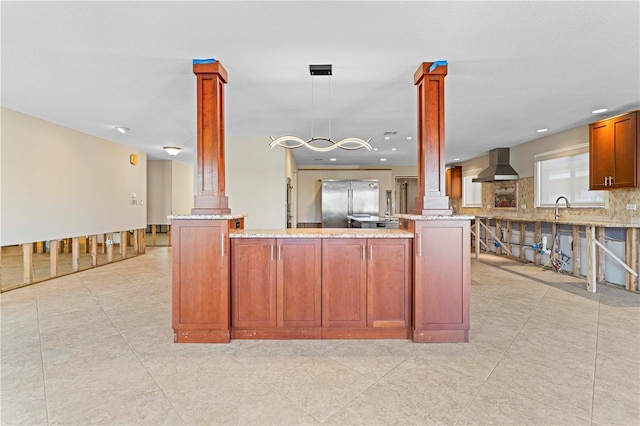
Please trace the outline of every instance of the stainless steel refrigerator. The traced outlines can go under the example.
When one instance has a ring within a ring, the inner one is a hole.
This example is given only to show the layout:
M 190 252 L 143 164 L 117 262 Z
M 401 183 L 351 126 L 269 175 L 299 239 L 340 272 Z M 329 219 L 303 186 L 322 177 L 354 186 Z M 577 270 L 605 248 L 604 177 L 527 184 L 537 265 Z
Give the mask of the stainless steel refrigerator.
M 379 212 L 379 181 L 374 179 L 368 180 L 346 180 L 324 179 L 322 183 L 321 199 L 322 205 L 322 228 L 344 228 L 348 227 L 348 220 L 347 216 L 356 215 L 378 216 Z

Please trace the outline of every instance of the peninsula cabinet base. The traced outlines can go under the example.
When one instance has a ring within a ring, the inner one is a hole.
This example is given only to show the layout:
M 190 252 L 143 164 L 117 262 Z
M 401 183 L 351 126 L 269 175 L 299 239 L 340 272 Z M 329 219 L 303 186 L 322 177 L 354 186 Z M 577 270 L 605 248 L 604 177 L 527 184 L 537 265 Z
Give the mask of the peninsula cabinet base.
M 468 330 L 413 330 L 412 337 L 412 341 L 415 343 L 454 343 L 467 342 L 469 341 Z
M 174 331 L 174 343 L 230 343 L 230 335 L 229 331 L 220 331 L 201 330 L 197 331 Z
M 411 334 L 411 330 L 406 328 L 338 328 L 311 327 L 307 328 L 232 328 L 231 333 L 231 339 L 264 340 L 313 339 L 342 339 L 346 340 L 353 339 L 409 339 Z

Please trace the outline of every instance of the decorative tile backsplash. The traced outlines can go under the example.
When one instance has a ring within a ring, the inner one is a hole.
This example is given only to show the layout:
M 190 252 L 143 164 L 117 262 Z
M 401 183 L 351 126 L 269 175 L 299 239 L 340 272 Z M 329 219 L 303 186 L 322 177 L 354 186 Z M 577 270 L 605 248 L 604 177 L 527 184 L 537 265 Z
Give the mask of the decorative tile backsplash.
M 554 208 L 534 208 L 534 177 L 520 178 L 516 183 L 517 208 L 498 208 L 494 207 L 495 186 L 501 183 L 482 183 L 482 208 L 462 208 L 462 200 L 451 200 L 451 206 L 455 214 L 460 214 L 484 216 L 497 216 L 514 219 L 545 220 L 554 221 Z M 640 224 L 640 189 L 617 189 L 609 191 L 609 208 L 572 208 L 566 211 L 562 203 L 561 219 L 576 221 L 584 220 L 586 222 L 602 222 L 626 224 Z M 627 205 L 635 205 L 637 210 L 627 210 Z

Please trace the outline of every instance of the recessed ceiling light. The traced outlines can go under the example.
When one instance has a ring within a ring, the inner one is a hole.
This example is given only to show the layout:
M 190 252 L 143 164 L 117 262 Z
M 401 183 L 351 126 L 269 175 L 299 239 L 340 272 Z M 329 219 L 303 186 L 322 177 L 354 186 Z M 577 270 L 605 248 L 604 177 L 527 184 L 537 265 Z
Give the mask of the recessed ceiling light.
M 550 129 L 544 128 L 536 130 L 536 132 L 541 133 L 546 132 Z
M 390 149 L 393 151 L 394 151 L 398 150 L 395 148 Z
M 332 161 L 337 161 L 337 159 L 335 158 L 330 158 L 330 161 L 334 162 Z
M 606 108 L 600 108 L 602 109 L 598 109 L 591 111 L 591 113 L 596 114 L 602 113 L 608 111 L 608 109 Z
M 123 134 L 125 134 L 129 132 L 130 130 L 129 128 L 121 126 L 115 126 L 114 129 Z
M 385 136 L 384 138 L 385 140 L 389 140 L 390 138 L 390 136 Z
M 454 158 L 453 161 L 460 161 L 460 158 Z
M 387 159 L 385 158 L 380 158 L 380 161 L 387 161 Z
M 373 148 L 374 151 L 378 151 L 378 148 Z
M 412 138 L 413 137 L 409 136 L 405 138 L 408 140 L 412 140 Z

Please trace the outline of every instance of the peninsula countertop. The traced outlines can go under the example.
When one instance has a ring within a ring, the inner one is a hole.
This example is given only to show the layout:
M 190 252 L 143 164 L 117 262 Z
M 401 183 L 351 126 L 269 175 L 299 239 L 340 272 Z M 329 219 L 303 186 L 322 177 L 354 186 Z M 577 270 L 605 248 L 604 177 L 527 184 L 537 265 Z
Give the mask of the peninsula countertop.
M 240 229 L 234 230 L 229 233 L 229 238 L 413 238 L 413 234 L 409 231 L 398 229 L 372 229 L 350 228 L 297 228 L 295 229 Z

